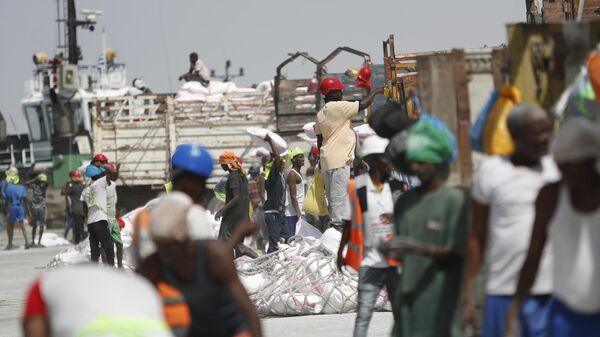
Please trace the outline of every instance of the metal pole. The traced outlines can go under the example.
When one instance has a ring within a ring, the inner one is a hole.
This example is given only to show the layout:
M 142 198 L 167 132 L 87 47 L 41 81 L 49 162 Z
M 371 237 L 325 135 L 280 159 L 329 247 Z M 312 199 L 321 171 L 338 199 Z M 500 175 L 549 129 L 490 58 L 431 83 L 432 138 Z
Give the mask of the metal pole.
M 108 81 L 108 64 L 107 66 L 108 61 L 106 57 L 105 50 L 106 52 L 106 41 L 105 30 L 103 27 L 102 34 L 102 49 L 101 54 L 102 52 L 102 58 L 104 61 L 103 72 L 104 72 L 103 76 L 105 77 L 107 83 Z M 101 86 L 102 90 L 104 87 L 101 82 Z
M 68 28 L 68 56 L 69 64 L 78 64 L 77 35 L 76 31 L 77 27 L 76 17 L 75 0 L 68 0 L 67 26 Z
M 583 17 L 583 13 L 585 4 L 585 0 L 579 0 L 579 2 L 577 10 L 577 15 L 576 19 L 577 21 L 581 21 Z

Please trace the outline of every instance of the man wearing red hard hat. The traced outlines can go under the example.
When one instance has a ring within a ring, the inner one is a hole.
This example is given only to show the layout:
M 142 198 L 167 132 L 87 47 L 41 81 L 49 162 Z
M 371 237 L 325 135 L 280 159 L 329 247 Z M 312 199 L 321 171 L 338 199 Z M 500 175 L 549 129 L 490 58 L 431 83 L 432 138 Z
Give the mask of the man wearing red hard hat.
M 96 154 L 92 159 L 92 164 L 98 167 L 100 167 L 108 163 L 108 158 L 103 154 Z
M 82 182 L 82 177 L 79 171 L 75 170 L 70 173 L 70 181 L 62 188 L 61 193 L 65 197 L 67 204 L 67 217 L 66 226 L 64 234 L 65 239 L 67 238 L 69 229 L 73 229 L 73 240 L 76 245 L 85 239 L 85 226 L 84 228 L 85 216 L 83 203 L 80 199 L 85 186 Z
M 325 104 L 317 115 L 315 128 L 320 156 L 320 165 L 325 184 L 326 193 L 331 221 L 330 226 L 341 231 L 346 200 L 346 190 L 350 176 L 350 168 L 353 161 L 356 144 L 356 136 L 351 127 L 351 120 L 360 111 L 370 106 L 377 94 L 383 94 L 383 88 L 379 88 L 372 91 L 361 101 L 344 101 L 342 91 L 344 85 L 335 78 L 330 77 L 322 80 L 320 87 L 321 93 L 324 97 Z

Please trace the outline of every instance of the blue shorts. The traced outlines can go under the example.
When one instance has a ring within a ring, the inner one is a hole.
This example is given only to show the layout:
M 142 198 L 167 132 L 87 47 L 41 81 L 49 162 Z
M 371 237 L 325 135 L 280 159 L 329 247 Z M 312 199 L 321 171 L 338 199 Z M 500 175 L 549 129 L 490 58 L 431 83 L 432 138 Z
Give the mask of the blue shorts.
M 592 314 L 585 314 L 577 313 L 570 309 L 556 298 L 554 298 L 550 313 L 550 337 L 595 337 L 600 336 L 600 312 Z
M 17 222 L 21 222 L 25 220 L 25 208 L 21 205 L 11 205 L 9 212 L 8 223 L 13 224 Z
M 530 296 L 524 303 L 519 316 L 519 329 L 521 337 L 545 337 L 549 336 L 549 323 L 550 309 L 553 301 L 551 296 L 546 295 L 540 296 Z M 503 337 L 506 318 L 511 305 L 512 296 L 496 295 L 488 295 L 486 299 L 482 332 L 482 337 Z

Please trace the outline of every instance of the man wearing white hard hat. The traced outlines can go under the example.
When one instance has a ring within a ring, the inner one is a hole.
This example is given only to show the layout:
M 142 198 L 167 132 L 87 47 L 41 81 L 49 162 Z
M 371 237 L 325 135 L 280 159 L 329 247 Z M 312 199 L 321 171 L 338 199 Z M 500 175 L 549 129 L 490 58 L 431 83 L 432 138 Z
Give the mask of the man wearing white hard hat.
M 357 176 L 349 182 L 347 208 L 344 217 L 343 233 L 338 252 L 337 265 L 340 271 L 343 265 L 348 265 L 359 272 L 357 316 L 354 331 L 354 336 L 366 336 L 375 303 L 383 287 L 386 287 L 390 298 L 395 298 L 394 293 L 396 288 L 398 275 L 395 261 L 389 261 L 377 250 L 380 244 L 391 239 L 393 235 L 393 227 L 392 216 L 394 207 L 391 188 L 388 183 L 392 170 L 390 163 L 386 160 L 384 154 L 389 142 L 387 139 L 374 135 L 365 139 L 358 153 L 366 164 L 366 173 Z M 344 249 L 347 245 L 347 250 L 344 257 Z M 394 304 L 392 301 L 393 311 L 396 312 Z

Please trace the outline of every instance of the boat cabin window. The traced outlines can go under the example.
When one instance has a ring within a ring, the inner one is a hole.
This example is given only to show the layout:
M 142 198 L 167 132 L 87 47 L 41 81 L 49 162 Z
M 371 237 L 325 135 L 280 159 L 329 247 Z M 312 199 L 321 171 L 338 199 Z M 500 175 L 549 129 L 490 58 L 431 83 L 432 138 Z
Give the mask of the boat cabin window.
M 31 141 L 39 141 L 48 140 L 48 135 L 45 126 L 43 116 L 43 112 L 41 106 L 37 105 L 38 106 L 25 106 L 25 112 L 26 118 L 29 126 Z
M 82 106 L 81 103 L 77 102 L 71 102 L 70 105 L 72 110 L 74 114 L 74 122 L 77 128 L 75 131 L 80 132 L 85 129 L 84 124 L 84 114 L 82 110 Z
M 46 105 L 46 108 L 50 130 L 51 135 L 54 135 L 55 131 L 54 125 L 55 123 L 55 119 L 54 110 L 52 105 Z

